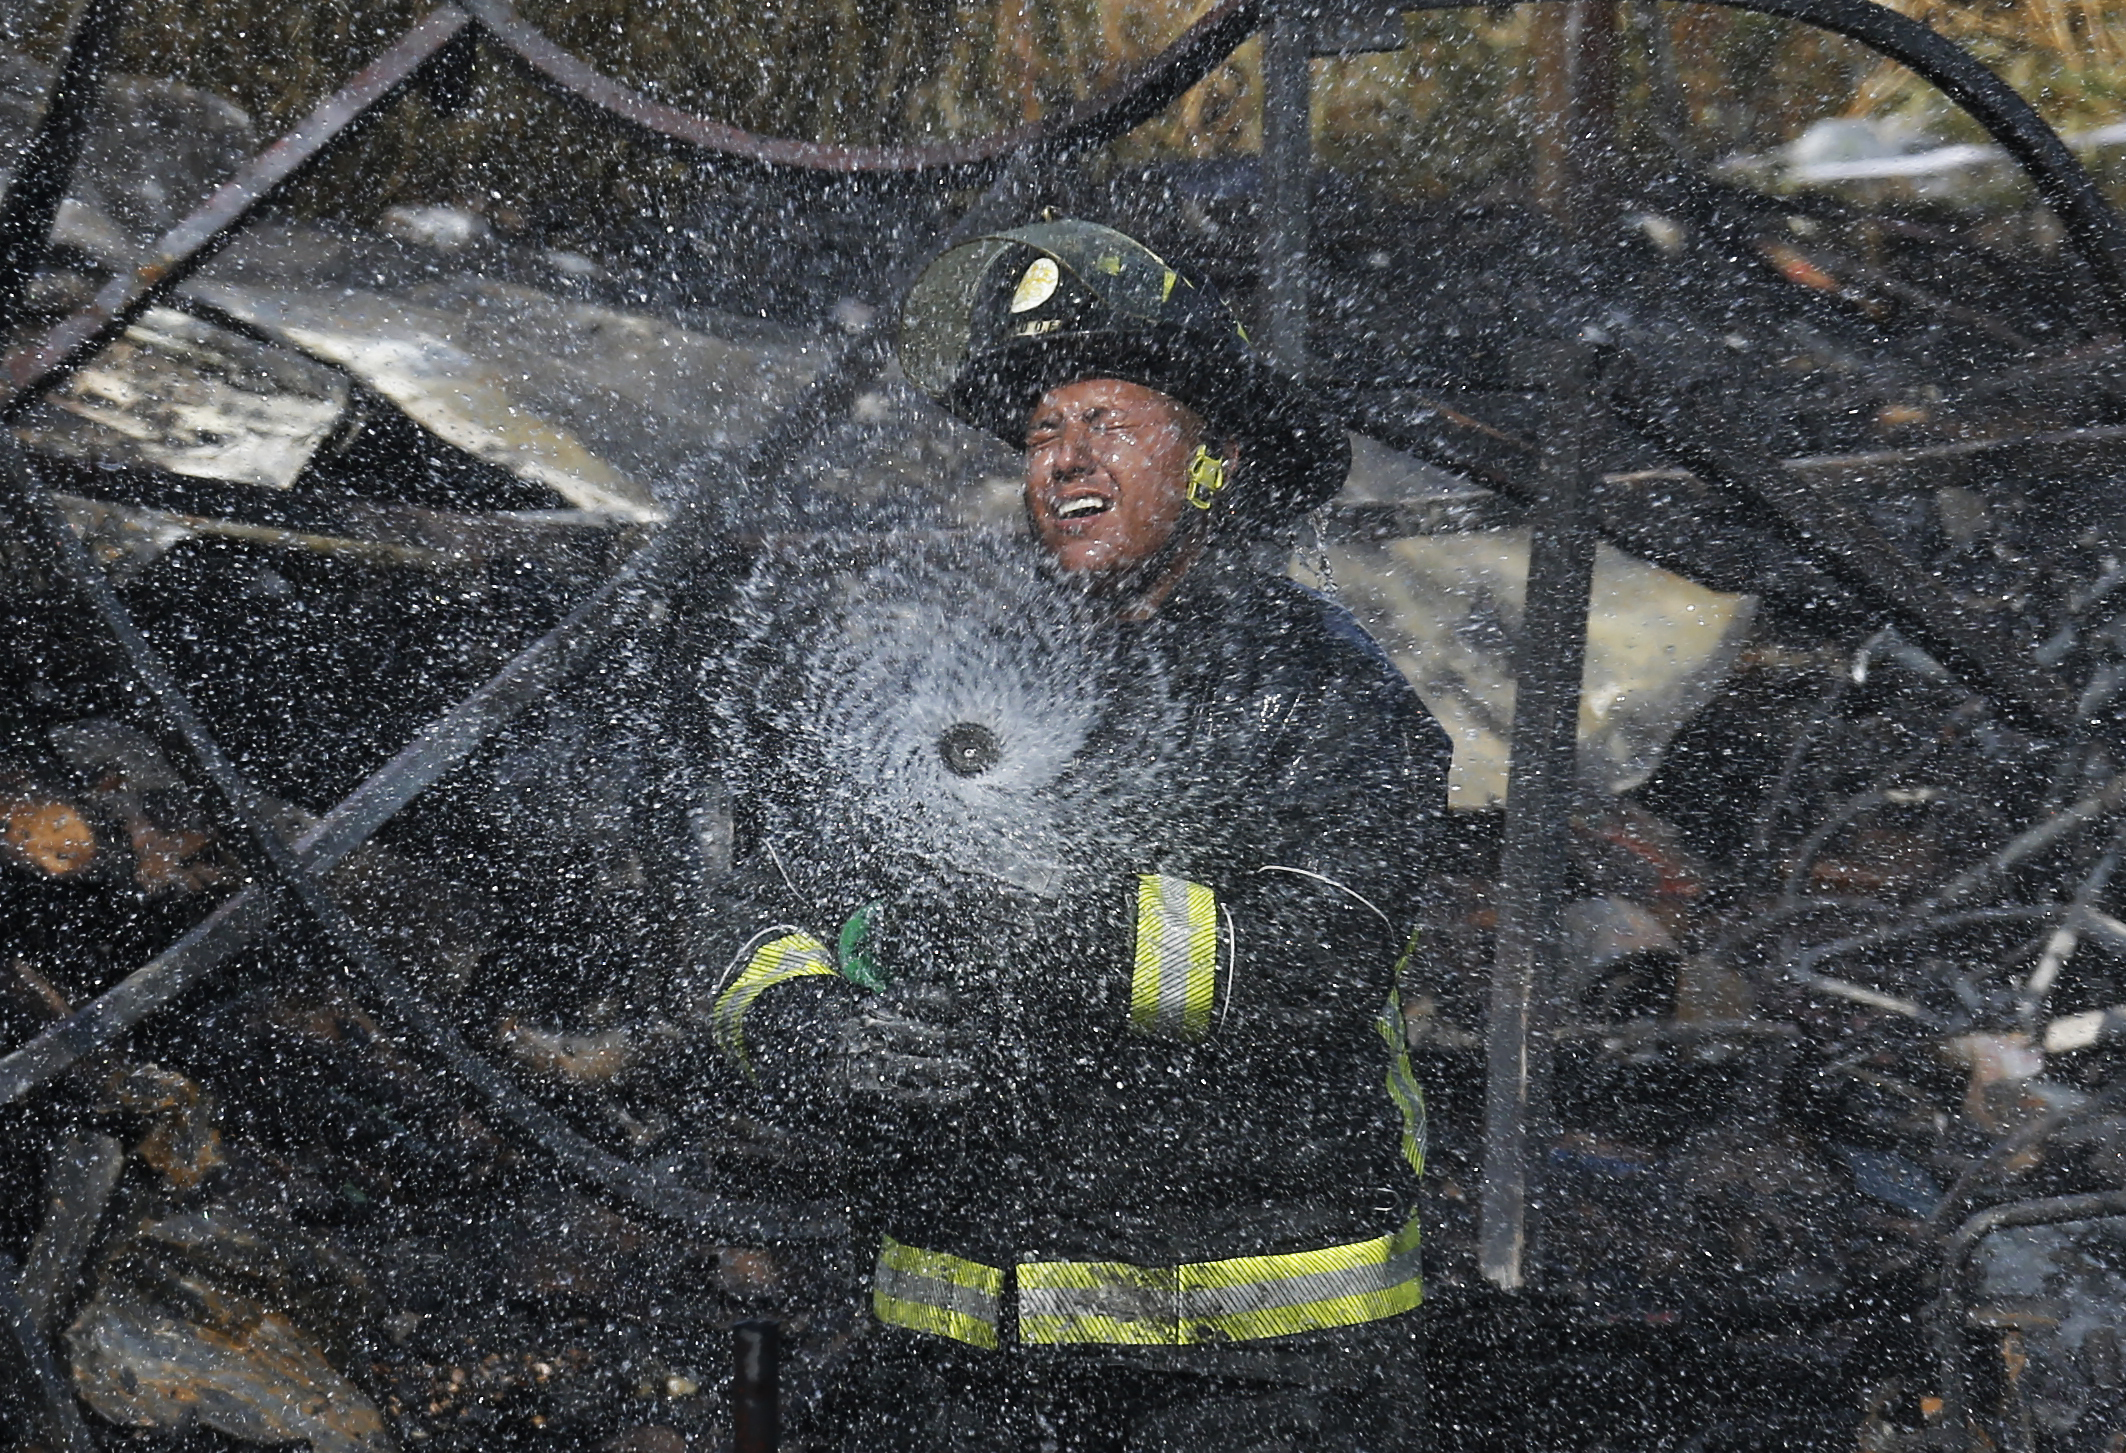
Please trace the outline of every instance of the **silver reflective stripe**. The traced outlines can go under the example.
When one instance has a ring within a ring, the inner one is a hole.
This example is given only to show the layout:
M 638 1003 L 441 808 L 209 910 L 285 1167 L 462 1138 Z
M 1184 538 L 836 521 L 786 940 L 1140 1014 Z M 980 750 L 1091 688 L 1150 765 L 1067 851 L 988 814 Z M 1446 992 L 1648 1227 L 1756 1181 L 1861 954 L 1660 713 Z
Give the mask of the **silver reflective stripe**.
M 890 1266 L 881 1261 L 875 1270 L 874 1290 L 888 1296 L 962 1314 L 994 1326 L 999 1312 L 1000 1298 L 977 1287 Z
M 1110 1280 L 1093 1287 L 1036 1286 L 1022 1265 L 1019 1280 L 1019 1310 L 1022 1318 L 1048 1316 L 1090 1318 L 1111 1318 L 1121 1322 L 1155 1324 L 1175 1321 L 1179 1297 L 1178 1278 L 1173 1268 L 1117 1268 L 1113 1270 L 1143 1276 L 1143 1281 Z
M 834 958 L 822 943 L 808 933 L 793 933 L 779 937 L 757 949 L 735 981 L 716 999 L 711 1012 L 711 1028 L 714 1041 L 750 1080 L 753 1076 L 744 1038 L 745 1017 L 754 1002 L 770 988 L 797 978 L 837 975 Z

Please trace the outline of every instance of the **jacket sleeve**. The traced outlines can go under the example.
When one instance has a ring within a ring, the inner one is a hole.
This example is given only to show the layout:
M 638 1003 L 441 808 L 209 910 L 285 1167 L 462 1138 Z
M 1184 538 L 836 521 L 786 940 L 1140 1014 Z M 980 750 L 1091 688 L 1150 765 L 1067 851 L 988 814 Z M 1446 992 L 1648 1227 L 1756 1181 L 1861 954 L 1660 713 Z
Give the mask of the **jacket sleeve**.
M 1157 864 L 1118 865 L 1083 881 L 1033 931 L 1049 962 L 1076 965 L 1084 988 L 1066 1001 L 1097 1017 L 1087 1030 L 1118 1030 L 1134 1039 L 1182 1045 L 1249 1039 L 1323 1049 L 1329 1039 L 1377 1059 L 1376 1021 L 1395 986 L 1395 969 L 1415 935 L 1428 827 L 1443 810 L 1447 742 L 1400 679 L 1354 670 L 1300 695 L 1242 751 L 1205 764 L 1200 786 L 1177 794 L 1191 799 L 1171 823 Z
M 694 950 L 695 969 L 680 986 L 680 1013 L 704 1030 L 707 1047 L 722 1074 L 736 1074 L 763 1094 L 772 1113 L 796 1112 L 833 1095 L 830 1066 L 843 1022 L 853 1013 L 864 991 L 841 975 L 832 935 L 841 917 L 819 904 L 802 903 L 771 868 L 750 864 L 728 874 Z
M 1354 688 L 1311 692 L 1294 708 L 1291 729 L 1219 737 L 1201 775 L 1218 790 L 1169 825 L 1153 863 L 1112 863 L 1023 921 L 1018 947 L 1000 966 L 1025 1063 L 1016 1071 L 1017 1109 L 1038 1142 L 1060 1147 L 1048 1180 L 1098 1187 L 1110 1163 L 1188 1167 L 1227 1202 L 1320 1200 L 1354 1225 L 1372 1225 L 1376 1209 L 1409 1194 L 1408 1171 L 1424 1161 L 1423 1100 L 1402 1052 L 1392 993 L 1417 914 L 1426 826 L 1443 808 L 1445 741 L 1428 719 L 1385 708 L 1362 678 Z
M 1219 891 L 1221 916 L 1228 916 L 1229 1018 L 1276 1036 L 1348 1035 L 1355 1024 L 1370 1028 L 1395 984 L 1395 969 L 1419 932 L 1418 908 L 1429 828 L 1444 809 L 1446 738 L 1402 683 L 1359 676 L 1333 681 L 1281 735 L 1285 742 L 1265 753 L 1265 768 L 1249 789 L 1259 805 L 1259 837 L 1228 859 Z

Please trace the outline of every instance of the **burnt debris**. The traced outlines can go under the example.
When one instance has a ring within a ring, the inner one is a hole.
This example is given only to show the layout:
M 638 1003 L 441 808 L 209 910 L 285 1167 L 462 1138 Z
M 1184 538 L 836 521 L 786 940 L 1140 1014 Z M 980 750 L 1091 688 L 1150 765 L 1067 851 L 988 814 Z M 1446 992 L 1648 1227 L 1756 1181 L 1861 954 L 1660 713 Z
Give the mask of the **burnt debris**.
M 1013 518 L 1015 460 L 933 411 L 885 365 L 896 289 L 938 244 L 1053 205 L 1198 258 L 1346 413 L 1360 468 L 1294 555 L 1395 653 L 1457 736 L 1454 830 L 1439 854 L 1405 1026 L 1436 1127 L 1426 1215 L 1437 1436 L 1449 1447 L 2103 1448 L 2125 1418 L 2126 922 L 2121 921 L 2126 458 L 2115 218 L 2043 124 L 1954 61 L 1950 80 L 2052 200 L 2005 227 L 1835 188 L 1777 193 L 1701 168 L 1592 159 L 1570 206 L 1508 188 L 1424 204 L 1299 157 L 1141 164 L 1106 151 L 1255 32 L 1252 7 L 1220 5 L 1149 69 L 1065 118 L 974 146 L 843 148 L 763 140 L 647 101 L 485 1 L 437 8 L 272 146 L 224 101 L 150 79 L 97 76 L 114 7 L 85 5 L 58 80 L 17 76 L 18 178 L 0 209 L 0 304 L 9 322 L 0 673 L 0 1310 L 10 1435 L 22 1446 L 676 1449 L 773 1443 L 772 1373 L 731 1389 L 731 1334 L 779 1351 L 783 1441 L 820 1447 L 819 1377 L 863 1330 L 830 1143 L 761 1121 L 673 1011 L 670 988 L 717 907 L 733 826 L 674 652 L 720 627 L 734 583 L 769 539 L 988 526 Z M 456 206 L 398 208 L 361 227 L 278 207 L 289 183 L 412 87 L 442 87 L 477 46 L 582 106 L 726 169 L 699 223 L 729 250 L 636 237 L 597 258 Z M 95 129 L 138 112 L 189 138 L 148 199 L 138 156 Z M 1919 44 L 1871 7 L 1781 0 L 1769 12 L 1864 19 L 1884 46 Z

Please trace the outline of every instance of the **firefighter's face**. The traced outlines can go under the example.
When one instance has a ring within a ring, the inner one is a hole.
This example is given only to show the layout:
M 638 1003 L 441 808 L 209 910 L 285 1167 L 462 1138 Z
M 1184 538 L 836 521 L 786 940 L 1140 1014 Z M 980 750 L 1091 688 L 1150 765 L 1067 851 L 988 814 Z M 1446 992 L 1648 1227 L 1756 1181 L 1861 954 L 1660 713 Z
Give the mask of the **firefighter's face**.
M 1026 459 L 1028 509 L 1039 541 L 1064 571 L 1102 573 L 1128 569 L 1153 557 L 1171 540 L 1187 508 L 1187 465 L 1204 436 L 1204 420 L 1190 408 L 1153 389 L 1117 379 L 1087 379 L 1051 390 L 1038 401 L 1029 418 Z

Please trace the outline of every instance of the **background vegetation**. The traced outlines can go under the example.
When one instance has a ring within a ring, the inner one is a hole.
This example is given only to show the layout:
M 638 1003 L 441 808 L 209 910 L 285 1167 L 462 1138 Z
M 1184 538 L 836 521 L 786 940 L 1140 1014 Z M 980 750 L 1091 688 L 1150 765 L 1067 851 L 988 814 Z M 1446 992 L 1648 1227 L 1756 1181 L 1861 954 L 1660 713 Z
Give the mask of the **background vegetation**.
M 523 10 L 557 40 L 614 74 L 675 104 L 767 134 L 869 142 L 968 136 L 1037 118 L 1109 86 L 1174 39 L 1210 0 L 604 0 L 520 0 Z M 1778 145 L 1823 116 L 1875 116 L 1948 139 L 1962 139 L 1962 121 L 1918 78 L 1822 32 L 1707 5 L 1627 0 L 1625 136 L 1637 148 L 1682 145 L 1698 163 Z M 481 62 L 469 104 L 447 116 L 416 96 L 311 186 L 304 208 L 373 210 L 404 201 L 456 201 L 549 228 L 610 206 L 655 207 L 704 182 L 697 162 L 595 131 L 487 60 Z M 1410 15 L 1406 50 L 1320 62 L 1316 131 L 1324 156 L 1398 191 L 1438 195 L 1515 179 L 1529 157 L 1532 5 Z M 427 7 L 413 0 L 142 0 L 128 18 L 124 65 L 223 93 L 249 110 L 267 136 L 289 124 L 387 44 Z M 2069 133 L 2126 117 L 2126 0 L 1891 0 L 1977 51 Z M 1259 145 L 1259 54 L 1253 42 L 1119 150 L 1124 156 L 1244 156 Z M 33 54 L 50 53 L 65 0 L 19 0 L 5 9 L 7 40 Z

